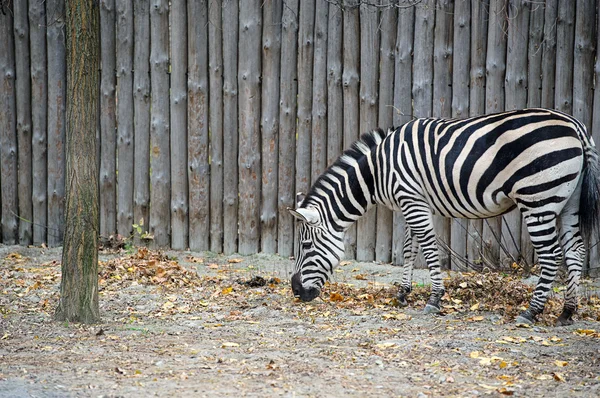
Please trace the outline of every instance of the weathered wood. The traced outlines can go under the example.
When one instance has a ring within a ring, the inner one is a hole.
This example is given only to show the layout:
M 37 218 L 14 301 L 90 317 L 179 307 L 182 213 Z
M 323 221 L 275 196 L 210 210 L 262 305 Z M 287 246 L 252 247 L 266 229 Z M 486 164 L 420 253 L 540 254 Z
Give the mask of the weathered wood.
M 298 42 L 298 68 L 297 72 L 298 86 L 297 118 L 296 161 L 296 191 L 305 193 L 309 191 L 311 180 L 311 163 L 312 109 L 312 90 L 313 68 L 315 9 L 315 1 L 301 1 L 298 16 L 299 21 Z
M 154 239 L 154 245 L 158 247 L 165 247 L 169 245 L 171 228 L 170 205 L 171 183 L 170 164 L 169 83 L 169 10 L 167 0 L 152 0 L 150 7 L 150 23 L 151 41 L 150 64 L 151 82 L 150 137 L 151 199 L 149 233 Z
M 559 0 L 558 7 L 557 32 L 556 62 L 555 91 L 555 108 L 566 113 L 572 113 L 573 107 L 573 75 L 574 45 L 575 11 L 576 2 L 571 0 Z
M 16 1 L 14 5 L 14 27 L 16 78 L 16 101 L 18 156 L 18 213 L 20 218 L 18 236 L 18 240 L 21 245 L 28 245 L 32 243 L 32 222 L 33 218 L 32 199 L 32 132 L 31 105 L 32 101 L 31 94 L 29 25 L 28 18 L 27 1 Z
M 414 29 L 415 21 L 415 7 L 408 7 L 398 9 L 398 16 L 397 33 L 395 49 L 394 103 L 393 126 L 400 126 L 411 120 L 413 115 L 412 94 L 413 75 L 412 74 Z M 394 265 L 399 265 L 403 264 L 403 249 L 405 230 L 405 222 L 401 212 L 395 212 L 393 218 L 392 247 L 392 261 Z
M 224 0 L 222 12 L 223 42 L 223 115 L 224 147 L 223 156 L 225 160 L 223 169 L 224 173 L 224 208 L 223 212 L 224 236 L 223 251 L 227 254 L 236 252 L 238 247 L 238 115 L 238 84 L 237 80 L 238 62 L 238 0 Z
M 148 0 L 134 0 L 134 58 L 133 62 L 134 74 L 133 78 L 134 156 L 135 160 L 133 178 L 134 192 L 133 202 L 134 222 L 141 234 L 134 234 L 134 243 L 141 244 L 141 235 L 149 231 L 150 182 L 150 67 L 149 61 L 150 55 L 150 5 Z
M 311 159 L 310 163 L 311 167 L 311 186 L 328 166 L 327 161 L 327 47 L 328 19 L 329 5 L 326 0 L 316 0 L 315 14 L 313 72 L 312 105 L 312 132 Z
M 453 14 L 454 12 L 453 1 L 447 0 L 437 0 L 435 15 L 433 70 L 434 79 L 433 80 L 433 97 L 432 116 L 447 118 L 452 115 L 452 89 L 453 59 Z M 439 216 L 434 216 L 434 227 L 438 238 L 447 246 L 451 246 L 451 219 Z M 444 247 L 440 247 L 440 263 L 443 268 L 450 268 L 450 264 L 451 258 L 450 254 Z
M 343 11 L 334 4 L 330 3 L 328 13 L 327 54 L 327 165 L 331 165 L 341 154 L 343 150 L 343 102 L 342 73 Z
M 260 0 L 245 0 L 240 2 L 239 19 L 240 32 L 239 47 L 238 85 L 239 89 L 239 233 L 239 254 L 252 254 L 259 251 L 260 229 L 261 166 L 260 117 L 261 95 L 260 87 L 262 14 Z
M 360 90 L 359 113 L 360 119 L 359 130 L 360 134 L 366 133 L 377 126 L 378 97 L 379 47 L 379 23 L 378 8 L 363 4 L 360 8 Z M 373 261 L 375 256 L 377 208 L 373 207 L 369 212 L 359 219 L 357 225 L 357 237 L 356 258 L 360 261 Z
M 96 0 L 67 0 L 66 10 L 67 94 L 66 172 L 67 176 L 65 222 L 65 239 L 62 253 L 60 299 L 55 316 L 55 320 L 88 323 L 99 322 L 98 275 L 98 243 L 99 217 L 98 166 L 96 158 L 96 132 L 98 121 L 98 101 L 100 58 L 100 33 L 98 8 Z
M 471 31 L 470 66 L 469 111 L 469 116 L 475 116 L 485 114 L 485 92 L 486 70 L 487 41 L 488 31 L 488 17 L 489 1 L 471 0 Z M 480 220 L 469 220 L 467 230 L 467 257 L 470 262 L 477 265 L 481 263 L 483 222 Z
M 381 17 L 380 24 L 381 35 L 379 59 L 379 99 L 378 120 L 377 125 L 386 130 L 393 126 L 394 104 L 394 87 L 395 49 L 397 29 L 397 10 L 394 8 L 388 8 L 381 11 Z M 380 205 L 377 210 L 377 223 L 375 254 L 375 260 L 387 263 L 391 262 L 391 256 L 393 229 L 393 215 L 390 210 Z
M 544 22 L 543 44 L 542 67 L 542 88 L 541 107 L 554 108 L 555 88 L 555 73 L 556 61 L 557 29 L 558 0 L 546 0 Z
M 507 39 L 506 35 L 507 23 L 507 0 L 490 0 L 488 34 L 488 39 L 486 63 L 487 77 L 486 82 L 485 113 L 492 113 L 504 110 L 505 103 L 504 84 L 506 65 L 506 47 Z M 498 267 L 500 259 L 500 246 L 502 218 L 499 217 L 488 219 L 483 221 L 483 235 L 484 257 L 490 267 Z
M 594 75 L 594 80 L 595 84 L 593 104 L 592 125 L 589 131 L 594 139 L 596 143 L 600 143 L 600 57 L 597 56 L 595 60 Z M 588 267 L 585 273 L 592 277 L 596 277 L 600 276 L 600 243 L 600 238 L 597 233 L 593 233 L 589 241 Z M 600 32 L 596 31 L 596 50 L 600 49 Z M 600 23 L 600 11 L 597 14 L 597 23 Z
M 16 76 L 12 10 L 7 4 L 8 13 L 0 13 L 0 37 L 4 38 L 0 42 L 0 71 L 1 75 L 0 94 L 1 101 L 0 120 L 0 170 L 1 174 L 0 185 L 1 223 L 2 243 L 7 244 L 15 244 L 18 240 L 18 224 L 17 220 L 18 208 L 17 128 L 15 84 Z
M 208 5 L 208 23 L 209 91 L 209 120 L 210 142 L 210 155 L 211 159 L 210 166 L 210 250 L 214 252 L 223 252 L 223 246 L 223 137 L 223 55 L 222 20 L 221 16 L 222 0 L 210 1 Z
M 32 103 L 32 195 L 33 207 L 32 211 L 33 227 L 33 244 L 38 245 L 46 242 L 47 210 L 47 122 L 48 96 L 46 38 L 46 13 L 45 2 L 33 1 L 29 5 L 30 57 L 31 77 L 31 96 L 36 99 Z
M 577 119 L 585 124 L 588 129 L 592 127 L 592 109 L 589 105 L 593 100 L 593 73 L 595 53 L 595 18 L 596 2 L 593 0 L 577 0 L 576 8 L 575 23 L 574 60 L 573 87 L 573 114 Z
M 189 202 L 189 246 L 191 250 L 209 250 L 211 226 L 210 209 L 211 201 L 210 190 L 211 166 L 209 162 L 209 46 L 208 38 L 209 18 L 209 1 L 188 2 L 187 22 L 188 30 L 188 64 L 187 99 L 188 103 L 187 114 L 187 143 Z M 219 165 L 215 168 L 221 168 L 221 146 L 217 151 Z M 183 141 L 181 145 L 185 145 L 185 137 L 180 137 Z M 185 168 L 185 163 L 178 166 Z M 215 3 L 211 7 L 218 7 Z
M 261 119 L 262 143 L 261 147 L 262 155 L 262 163 L 261 168 L 262 172 L 261 211 L 260 219 L 261 223 L 261 251 L 267 253 L 277 253 L 277 195 L 278 173 L 278 152 L 280 69 L 281 55 L 281 20 L 283 8 L 282 2 L 264 2 L 263 10 L 262 55 L 263 62 L 262 75 L 268 78 L 262 80 L 262 104 Z
M 65 167 L 64 141 L 65 139 L 66 77 L 64 15 L 65 15 L 64 0 L 46 0 L 47 47 L 48 79 L 48 124 L 47 149 L 48 179 L 47 183 L 48 203 L 47 215 L 48 219 L 47 241 L 49 246 L 57 246 L 62 243 L 64 227 Z
M 116 204 L 116 95 L 116 62 L 115 53 L 116 49 L 115 26 L 115 0 L 100 0 L 101 42 L 101 74 L 100 93 L 101 97 L 100 108 L 100 182 L 100 236 L 108 236 L 116 233 L 116 217 L 117 213 Z
M 452 80 L 452 117 L 463 118 L 468 116 L 469 106 L 470 59 L 471 55 L 470 49 L 471 31 L 470 23 L 471 19 L 471 7 L 470 0 L 456 0 L 454 7 L 453 51 Z M 468 220 L 462 219 L 454 219 L 450 221 L 450 246 L 452 250 L 451 261 L 450 265 L 452 269 L 463 269 L 465 265 L 463 259 L 467 258 L 467 242 Z
M 528 85 L 527 62 L 530 10 L 528 0 L 510 0 L 508 11 L 509 22 L 508 27 L 507 60 L 505 83 L 505 110 L 524 109 L 527 105 L 527 89 Z M 521 249 L 521 212 L 515 209 L 504 216 L 502 226 L 502 243 L 504 248 L 501 252 L 501 265 L 507 269 L 513 262 L 519 262 L 522 256 Z
M 206 134 L 201 138 L 202 142 L 194 141 L 195 136 L 202 133 L 195 131 L 190 131 L 194 145 L 188 149 L 187 143 L 188 134 L 187 111 L 188 113 L 187 98 L 188 91 L 186 75 L 188 63 L 187 32 L 187 13 L 186 2 L 182 0 L 170 1 L 170 48 L 171 52 L 170 71 L 170 151 L 171 195 L 170 200 L 171 222 L 171 247 L 180 250 L 188 248 L 188 213 L 189 209 L 188 164 L 188 150 L 196 156 L 199 145 L 202 156 L 207 164 L 208 139 Z M 208 216 L 207 212 L 208 195 L 206 191 L 202 196 L 205 209 L 204 214 L 199 215 L 199 220 L 203 225 L 205 231 L 203 249 L 208 248 Z M 202 184 L 203 191 L 208 190 L 208 177 L 206 174 Z M 198 114 L 193 117 L 203 117 L 207 121 L 207 114 Z M 201 21 L 193 21 L 195 25 Z M 198 165 L 191 163 L 192 167 Z
M 298 7 L 298 0 L 287 1 L 282 13 L 281 71 L 280 84 L 279 140 L 279 146 L 278 201 L 278 253 L 283 256 L 293 256 L 294 234 L 294 220 L 287 208 L 296 208 L 295 197 L 295 160 L 297 85 L 297 65 L 298 23 L 297 19 Z
M 128 238 L 132 233 L 133 217 L 133 182 L 134 165 L 133 104 L 133 66 L 134 40 L 133 1 L 117 1 L 116 8 L 117 19 L 116 26 L 117 37 L 116 44 L 117 92 L 117 161 L 118 165 L 117 184 L 117 233 Z

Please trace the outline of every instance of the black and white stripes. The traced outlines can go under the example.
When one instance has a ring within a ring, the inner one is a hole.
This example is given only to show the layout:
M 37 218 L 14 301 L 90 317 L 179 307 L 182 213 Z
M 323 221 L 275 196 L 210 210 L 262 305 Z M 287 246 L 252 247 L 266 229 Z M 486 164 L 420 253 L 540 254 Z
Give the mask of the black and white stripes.
M 439 312 L 439 301 L 444 292 L 432 219 L 433 214 L 449 217 L 484 218 L 502 215 L 517 206 L 522 214 L 538 256 L 542 271 L 530 308 L 520 316 L 520 321 L 532 322 L 543 309 L 550 288 L 564 256 L 569 273 L 565 307 L 558 323 L 569 323 L 577 305 L 577 289 L 585 252 L 581 233 L 588 234 L 598 223 L 600 166 L 593 141 L 582 124 L 572 117 L 556 111 L 541 109 L 528 109 L 459 120 L 417 119 L 387 133 L 379 130 L 366 134 L 339 158 L 317 181 L 292 214 L 299 219 L 299 240 L 295 272 L 292 282 L 294 293 L 306 301 L 316 297 L 343 254 L 343 233 L 375 203 L 403 212 L 407 226 L 404 251 L 405 269 L 399 296 L 402 302 L 410 291 L 412 266 L 420 244 L 431 274 L 432 294 L 425 311 Z

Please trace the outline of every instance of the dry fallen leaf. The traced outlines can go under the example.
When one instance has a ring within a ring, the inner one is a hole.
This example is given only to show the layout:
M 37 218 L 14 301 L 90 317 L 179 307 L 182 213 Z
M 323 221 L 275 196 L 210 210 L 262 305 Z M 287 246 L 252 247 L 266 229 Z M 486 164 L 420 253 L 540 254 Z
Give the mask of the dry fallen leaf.
M 222 348 L 228 348 L 239 347 L 239 344 L 234 342 L 225 342 L 222 344 Z
M 560 373 L 556 372 L 552 373 L 552 374 L 555 380 L 559 382 L 565 382 L 566 380 L 564 376 Z
M 564 367 L 568 365 L 568 362 L 566 361 L 556 360 L 553 362 L 557 365 L 555 366 Z
M 334 292 L 330 294 L 330 301 L 335 302 L 342 302 L 344 299 L 344 297 L 340 294 L 336 292 Z
M 227 287 L 223 289 L 222 288 L 221 294 L 225 295 L 230 294 L 233 290 L 233 288 L 231 287 Z
M 244 260 L 238 258 L 234 258 L 232 259 L 228 259 L 228 263 L 240 263 Z

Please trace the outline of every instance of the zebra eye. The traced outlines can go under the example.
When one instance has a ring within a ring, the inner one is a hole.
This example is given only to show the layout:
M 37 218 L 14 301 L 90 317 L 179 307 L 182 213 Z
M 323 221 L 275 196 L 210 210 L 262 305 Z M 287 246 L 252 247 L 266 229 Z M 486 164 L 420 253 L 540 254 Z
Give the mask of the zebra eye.
M 312 242 L 310 241 L 304 241 L 306 242 L 302 242 L 302 249 L 306 251 L 306 250 L 310 250 L 312 247 Z

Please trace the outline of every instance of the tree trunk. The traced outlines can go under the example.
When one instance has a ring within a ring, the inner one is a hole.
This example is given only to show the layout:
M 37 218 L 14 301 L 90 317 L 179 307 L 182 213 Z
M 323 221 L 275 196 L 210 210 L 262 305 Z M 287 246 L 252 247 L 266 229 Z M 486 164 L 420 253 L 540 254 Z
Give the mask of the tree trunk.
M 238 0 L 224 0 L 222 12 L 223 40 L 223 115 L 224 147 L 223 158 L 227 160 L 224 163 L 224 210 L 223 214 L 224 224 L 224 254 L 236 253 L 238 246 L 238 136 L 238 83 L 237 78 L 238 58 Z
M 98 4 L 95 0 L 67 0 L 66 12 L 67 94 L 66 173 L 67 177 L 65 235 L 61 265 L 62 275 L 60 290 L 60 299 L 55 315 L 56 320 L 88 323 L 99 322 L 98 285 L 98 246 L 99 216 L 98 167 L 96 158 L 96 131 L 98 120 L 98 102 L 100 55 L 100 26 Z
M 298 0 L 290 0 L 285 3 L 282 14 L 281 72 L 280 83 L 279 143 L 278 208 L 278 253 L 282 256 L 293 256 L 294 234 L 294 220 L 287 208 L 296 208 L 294 187 L 295 177 L 296 120 L 297 88 L 297 44 L 298 24 L 297 20 L 298 6 Z
M 240 2 L 239 23 L 241 30 L 239 45 L 238 80 L 239 94 L 239 194 L 239 254 L 253 254 L 259 251 L 260 229 L 261 165 L 260 146 L 260 118 L 261 96 L 260 86 L 261 68 L 261 27 L 262 17 L 260 0 L 244 0 Z
M 359 2 L 356 0 L 344 0 L 343 23 L 343 72 L 342 77 L 343 83 L 344 123 L 343 127 L 344 135 L 343 145 L 346 150 L 349 146 L 359 138 L 359 91 L 360 35 L 359 10 Z M 356 244 L 357 238 L 356 223 L 345 232 L 345 254 L 346 258 L 356 258 Z
M 210 173 L 210 250 L 214 252 L 223 252 L 223 182 L 224 176 L 223 153 L 224 149 L 223 132 L 223 38 L 221 13 L 222 9 L 222 0 L 208 2 L 208 27 L 209 87 L 209 113 L 210 151 L 211 156 Z
M 151 191 L 151 199 L 149 231 L 154 238 L 154 245 L 158 247 L 167 247 L 170 243 L 170 214 L 171 197 L 170 151 L 169 80 L 169 4 L 168 0 L 152 0 L 150 7 L 151 45 L 150 63 L 151 81 L 150 147 Z
M 379 23 L 378 8 L 363 4 L 360 8 L 360 57 L 359 126 L 359 134 L 363 134 L 377 127 L 379 62 Z M 360 261 L 373 261 L 375 258 L 377 207 L 373 208 L 357 221 L 357 237 L 356 258 Z
M 189 246 L 191 250 L 208 250 L 210 241 L 211 201 L 211 166 L 209 159 L 209 53 L 208 30 L 210 26 L 209 21 L 209 7 L 218 7 L 208 1 L 188 2 L 188 51 L 188 95 L 187 126 L 188 130 L 187 141 L 189 197 Z M 221 167 L 220 149 L 217 153 L 217 168 Z M 216 95 L 220 98 L 219 91 Z
M 32 133 L 31 104 L 30 53 L 27 1 L 16 1 L 14 9 L 15 57 L 16 65 L 16 87 L 17 99 L 16 103 L 17 119 L 18 163 L 18 213 L 20 218 L 18 238 L 20 245 L 28 245 L 32 243 L 32 222 L 33 218 L 32 201 Z
M 413 116 L 413 104 L 412 91 L 413 77 L 412 73 L 413 57 L 413 47 L 415 16 L 415 7 L 409 7 L 398 10 L 398 20 L 395 53 L 394 107 L 393 124 L 396 126 L 400 126 L 410 121 Z M 399 265 L 403 264 L 403 250 L 405 230 L 405 222 L 401 212 L 395 212 L 393 219 L 392 252 L 392 261 L 394 265 Z
M 277 253 L 277 203 L 278 167 L 279 106 L 281 46 L 281 20 L 283 8 L 281 2 L 273 1 L 264 3 L 263 8 L 263 21 L 262 48 L 263 66 L 262 75 L 269 78 L 263 78 L 262 93 L 261 129 L 262 133 L 262 163 L 261 168 L 262 172 L 261 211 L 260 219 L 261 223 L 261 251 L 265 253 Z
M 65 157 L 64 148 L 65 134 L 66 68 L 64 18 L 65 13 L 64 0 L 46 0 L 47 52 L 48 74 L 48 147 L 47 151 L 48 177 L 47 185 L 48 199 L 48 209 L 47 213 L 48 221 L 48 246 L 57 246 L 62 243 L 64 227 L 65 171 Z
M 100 140 L 100 234 L 104 236 L 110 236 L 116 232 L 116 102 L 116 89 L 115 26 L 115 0 L 100 0 L 101 32 L 101 64 L 102 68 L 100 89 L 101 95 Z
M 12 10 L 8 9 L 8 14 L 0 13 L 0 38 L 0 71 L 1 75 L 0 94 L 1 107 L 0 114 L 0 170 L 1 174 L 0 185 L 1 193 L 0 197 L 1 209 L 2 243 L 7 244 L 16 244 L 18 237 L 18 229 L 17 216 L 18 212 L 17 139 L 15 89 L 15 55 L 14 51 Z
M 46 227 L 47 223 L 47 186 L 48 182 L 47 161 L 47 148 L 48 70 L 46 47 L 46 13 L 45 2 L 32 1 L 29 6 L 30 49 L 31 79 L 31 96 L 37 100 L 32 101 L 32 174 L 33 222 L 33 245 L 39 245 L 47 241 Z
M 397 13 L 395 8 L 389 8 L 381 11 L 380 30 L 381 28 L 381 41 L 379 57 L 379 101 L 378 120 L 377 125 L 386 131 L 393 125 L 394 103 L 393 97 L 394 93 L 394 70 L 395 46 L 397 27 Z M 393 215 L 391 211 L 383 206 L 379 206 L 377 210 L 377 225 L 375 251 L 375 260 L 387 263 L 391 262 L 391 254 L 393 229 Z
M 132 234 L 133 216 L 133 193 L 134 187 L 132 183 L 134 175 L 134 164 L 133 107 L 133 62 L 134 44 L 133 5 L 132 1 L 117 1 L 117 39 L 116 43 L 117 69 L 117 96 L 118 100 L 117 109 L 118 140 L 117 144 L 118 154 L 117 195 L 117 232 L 124 237 L 128 237 Z
M 469 108 L 470 53 L 470 49 L 471 29 L 470 25 L 471 15 L 471 7 L 470 0 L 457 0 L 455 4 L 454 11 L 453 64 L 452 73 L 452 117 L 463 118 L 468 116 Z M 469 220 L 456 218 L 451 220 L 450 239 L 450 246 L 452 250 L 452 254 L 451 269 L 458 270 L 464 269 L 465 264 L 462 260 L 467 258 L 467 234 Z
M 170 206 L 171 214 L 171 248 L 178 250 L 185 250 L 188 246 L 188 166 L 187 95 L 188 91 L 187 84 L 188 49 L 187 42 L 187 15 L 186 2 L 182 0 L 169 1 L 170 9 L 170 49 L 171 53 L 170 68 L 170 168 L 171 188 Z M 203 248 L 208 248 L 207 225 L 209 216 L 207 212 L 208 196 L 208 175 L 204 175 L 202 201 L 205 205 L 204 214 L 199 215 L 205 226 L 205 232 Z M 201 143 L 203 155 L 207 164 L 208 140 L 206 134 Z M 193 117 L 207 119 L 207 115 L 201 113 Z M 194 130 L 189 132 L 193 135 L 199 134 Z M 201 21 L 197 20 L 193 23 L 200 25 Z
M 134 222 L 142 233 L 135 235 L 134 243 L 141 244 L 141 234 L 148 233 L 149 221 L 150 189 L 150 67 L 149 59 L 150 55 L 150 19 L 149 0 L 134 0 L 134 58 L 133 62 L 134 72 L 133 110 L 134 124 L 134 172 L 133 176 L 134 194 Z

